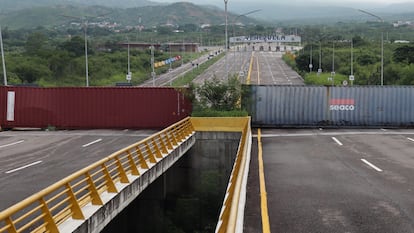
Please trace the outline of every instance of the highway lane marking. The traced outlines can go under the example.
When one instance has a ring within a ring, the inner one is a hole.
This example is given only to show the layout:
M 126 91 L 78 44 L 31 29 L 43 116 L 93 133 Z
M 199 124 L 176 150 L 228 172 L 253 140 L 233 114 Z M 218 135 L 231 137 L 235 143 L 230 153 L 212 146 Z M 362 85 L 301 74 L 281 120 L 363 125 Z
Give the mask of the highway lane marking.
M 362 159 L 360 160 L 374 169 L 379 172 L 380 172 L 384 171 L 371 163 L 364 159 Z
M 249 66 L 248 75 L 247 77 L 246 84 L 250 84 L 251 82 L 251 75 L 252 69 L 254 58 L 254 52 L 252 52 Z
M 312 136 L 321 136 L 319 135 L 328 136 L 335 136 L 342 135 L 340 136 L 347 135 L 396 135 L 407 134 L 414 135 L 414 133 L 408 132 L 400 133 L 402 132 L 389 132 L 391 131 L 383 132 L 360 132 L 357 131 L 353 132 L 340 132 L 342 133 L 334 132 L 326 132 L 306 133 L 288 133 L 270 134 L 272 133 L 266 134 L 262 134 L 261 136 L 262 138 L 271 137 L 291 137 Z M 253 135 L 253 137 L 257 137 L 257 135 Z
M 385 132 L 386 131 L 388 130 L 381 128 L 381 130 Z
M 407 139 L 414 142 L 414 139 L 412 138 L 407 137 Z
M 332 137 L 332 138 L 338 145 L 342 146 L 343 145 L 336 137 Z
M 263 158 L 263 154 L 261 138 L 261 129 L 258 129 L 258 138 L 257 136 L 258 144 L 258 158 L 260 186 L 261 206 L 262 226 L 262 232 L 265 233 L 270 233 L 270 227 L 268 211 L 267 200 L 267 195 L 265 182 L 264 171 Z
M 15 145 L 19 144 L 25 141 L 23 140 L 22 140 L 12 143 L 4 145 L 1 145 L 0 148 L 2 148 Z
M 13 173 L 20 170 L 33 166 L 37 165 L 38 164 L 42 163 L 42 161 L 37 161 L 30 164 L 28 164 L 24 166 L 11 170 L 4 172 L 7 174 Z
M 94 141 L 93 141 L 82 146 L 83 147 L 87 147 L 94 144 L 99 142 L 103 140 L 102 139 L 98 139 Z
M 257 84 L 260 85 L 260 72 L 259 69 L 260 71 L 259 65 L 259 61 L 258 57 L 256 57 L 257 69 Z

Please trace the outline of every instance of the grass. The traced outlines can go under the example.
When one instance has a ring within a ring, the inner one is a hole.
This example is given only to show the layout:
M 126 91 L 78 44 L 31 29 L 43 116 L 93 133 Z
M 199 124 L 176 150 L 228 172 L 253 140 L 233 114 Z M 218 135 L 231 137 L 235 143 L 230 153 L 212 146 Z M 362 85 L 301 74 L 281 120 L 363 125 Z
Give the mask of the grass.
M 319 76 L 317 73 L 313 72 L 314 73 L 310 73 L 306 74 L 305 79 L 305 84 L 310 85 L 332 85 L 332 81 L 328 80 L 328 78 L 332 75 L 329 73 L 321 73 Z M 348 77 L 344 75 L 340 74 L 335 74 L 334 79 L 334 85 L 337 86 L 341 86 L 343 85 L 343 81 L 346 80 L 349 82 Z

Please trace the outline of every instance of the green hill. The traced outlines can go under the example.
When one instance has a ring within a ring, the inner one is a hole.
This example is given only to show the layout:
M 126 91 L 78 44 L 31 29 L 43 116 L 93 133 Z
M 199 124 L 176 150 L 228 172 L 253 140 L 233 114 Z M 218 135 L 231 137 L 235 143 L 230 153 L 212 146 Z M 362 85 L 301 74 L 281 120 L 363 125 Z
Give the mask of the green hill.
M 6 14 L 0 14 L 0 24 L 4 27 L 15 28 L 34 28 L 39 26 L 48 27 L 58 26 L 72 21 L 63 15 L 81 18 L 106 14 L 105 19 L 94 19 L 94 21 L 104 20 L 117 23 L 122 26 L 133 25 L 139 25 L 139 18 L 141 18 L 141 24 L 148 28 L 154 26 L 170 24 L 173 25 L 198 24 L 198 25 L 205 24 L 219 25 L 224 23 L 224 13 L 222 9 L 206 6 L 201 6 L 190 3 L 182 2 L 165 5 L 147 6 L 123 9 L 119 8 L 110 8 L 102 6 L 59 5 L 51 7 L 38 7 L 10 12 Z M 238 20 L 245 24 L 257 23 L 253 19 L 241 16 Z M 229 22 L 238 16 L 229 13 Z

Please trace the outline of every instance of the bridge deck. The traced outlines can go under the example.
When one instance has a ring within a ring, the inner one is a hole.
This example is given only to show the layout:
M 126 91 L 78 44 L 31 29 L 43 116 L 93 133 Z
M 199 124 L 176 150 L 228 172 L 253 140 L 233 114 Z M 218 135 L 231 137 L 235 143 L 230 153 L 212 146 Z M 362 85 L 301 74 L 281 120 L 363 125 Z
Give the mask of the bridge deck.
M 269 219 L 271 232 L 413 232 L 414 228 L 414 201 L 411 194 L 414 189 L 414 183 L 411 178 L 414 171 L 413 144 L 414 130 L 322 130 L 315 130 L 263 130 L 261 139 L 263 146 L 263 159 Z M 258 163 L 257 136 L 253 142 L 252 157 L 248 184 L 247 203 L 245 217 L 245 232 L 270 232 L 262 228 L 263 211 L 260 207 L 260 188 Z

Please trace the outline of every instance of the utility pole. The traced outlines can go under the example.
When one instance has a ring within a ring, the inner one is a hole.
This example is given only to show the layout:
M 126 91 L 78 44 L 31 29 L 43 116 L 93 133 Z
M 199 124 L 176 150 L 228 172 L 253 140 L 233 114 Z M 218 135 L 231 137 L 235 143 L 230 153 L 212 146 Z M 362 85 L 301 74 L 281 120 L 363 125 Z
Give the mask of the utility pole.
M 130 70 L 130 44 L 128 36 L 127 35 L 128 50 L 127 48 L 128 52 L 127 50 L 128 58 L 128 63 L 126 79 L 128 83 L 130 83 L 132 78 L 132 74 Z
M 3 42 L 1 30 L 1 25 L 0 27 L 0 43 L 2 58 L 3 73 L 4 79 L 4 84 L 5 86 L 9 85 L 7 83 L 7 76 L 5 63 L 5 59 L 3 46 Z
M 384 82 L 384 34 L 382 30 L 381 35 L 381 86 L 383 86 Z M 365 14 L 372 16 L 376 18 L 377 18 L 383 25 L 384 21 L 381 17 L 369 12 L 359 9 L 357 10 Z
M 61 15 L 63 17 L 79 20 L 84 23 L 84 29 L 85 51 L 85 71 L 86 87 L 89 87 L 89 81 L 88 62 L 88 48 L 87 37 L 87 33 L 88 19 L 92 19 L 102 17 L 107 15 L 111 13 L 112 12 L 100 15 L 93 17 L 77 17 L 73 16 Z
M 228 78 L 228 63 L 227 59 L 228 45 L 228 21 L 227 6 L 228 0 L 224 0 L 225 6 L 225 59 L 226 75 L 226 81 Z
M 87 26 L 88 22 L 86 19 L 84 27 L 85 47 L 85 64 L 86 80 L 86 87 L 89 87 L 89 83 L 88 66 L 88 51 L 87 34 Z
M 155 76 L 156 76 L 154 64 L 154 59 L 155 61 L 154 54 L 154 46 L 152 43 L 151 48 L 151 64 L 152 70 L 151 74 L 153 82 L 153 86 L 155 87 Z

